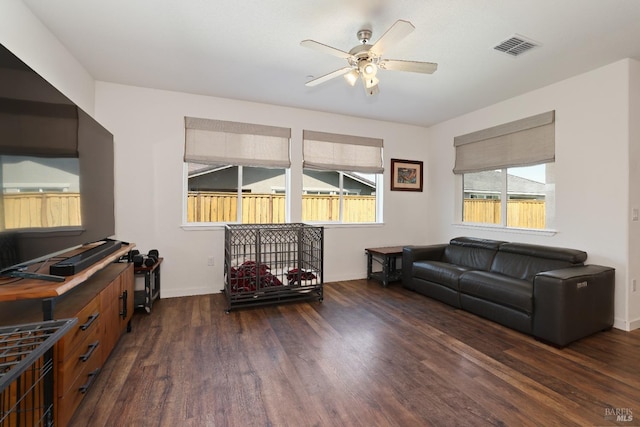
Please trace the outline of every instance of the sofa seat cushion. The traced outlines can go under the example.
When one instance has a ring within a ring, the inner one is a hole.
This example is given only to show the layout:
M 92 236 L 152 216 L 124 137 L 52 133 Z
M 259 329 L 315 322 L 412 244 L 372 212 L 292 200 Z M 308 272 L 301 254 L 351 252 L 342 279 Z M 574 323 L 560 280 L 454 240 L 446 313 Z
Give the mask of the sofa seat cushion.
M 415 277 L 442 285 L 459 292 L 459 279 L 462 274 L 467 272 L 472 271 L 470 268 L 438 261 L 416 261 L 413 265 L 413 272 Z
M 469 295 L 512 308 L 530 314 L 533 312 L 533 283 L 528 281 L 494 273 L 481 271 L 470 271 L 463 274 L 460 278 L 460 292 Z

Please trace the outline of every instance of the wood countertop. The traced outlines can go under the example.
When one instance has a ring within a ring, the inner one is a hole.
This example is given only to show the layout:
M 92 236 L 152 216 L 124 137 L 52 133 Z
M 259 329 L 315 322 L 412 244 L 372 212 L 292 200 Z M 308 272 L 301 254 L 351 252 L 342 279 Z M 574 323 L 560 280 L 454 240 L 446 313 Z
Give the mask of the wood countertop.
M 28 299 L 33 299 L 54 298 L 60 296 L 74 288 L 85 281 L 94 274 L 127 253 L 135 247 L 135 244 L 124 244 L 116 251 L 75 275 L 67 276 L 63 282 L 55 282 L 37 279 L 6 277 L 0 278 L 0 301 L 12 301 Z M 27 271 L 37 273 L 48 273 L 51 265 L 64 259 L 78 254 L 95 246 L 95 245 L 86 245 L 41 262 L 35 263 L 29 267 Z

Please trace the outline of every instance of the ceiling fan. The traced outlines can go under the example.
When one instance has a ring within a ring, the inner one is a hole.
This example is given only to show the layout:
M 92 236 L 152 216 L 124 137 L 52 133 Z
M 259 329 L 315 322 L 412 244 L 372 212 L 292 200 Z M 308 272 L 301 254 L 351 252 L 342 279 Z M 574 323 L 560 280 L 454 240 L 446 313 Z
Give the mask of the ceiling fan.
M 362 29 L 356 33 L 361 43 L 348 52 L 311 40 L 303 40 L 300 45 L 346 59 L 349 65 L 309 81 L 305 85 L 311 87 L 325 82 L 336 77 L 343 75 L 350 85 L 354 86 L 360 78 L 368 95 L 376 95 L 379 91 L 378 84 L 380 80 L 376 77 L 378 69 L 413 72 L 431 74 L 437 70 L 437 63 L 387 59 L 383 59 L 382 55 L 387 48 L 409 35 L 415 28 L 408 20 L 397 20 L 373 45 L 369 44 L 372 34 L 371 29 Z

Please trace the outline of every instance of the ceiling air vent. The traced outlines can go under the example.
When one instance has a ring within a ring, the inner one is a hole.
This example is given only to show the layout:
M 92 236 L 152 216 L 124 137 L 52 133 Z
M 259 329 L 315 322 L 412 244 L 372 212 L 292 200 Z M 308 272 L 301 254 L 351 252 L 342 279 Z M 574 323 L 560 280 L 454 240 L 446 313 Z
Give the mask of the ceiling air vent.
M 532 40 L 519 35 L 515 35 L 493 47 L 496 50 L 512 56 L 518 56 L 534 48 L 539 46 L 539 43 Z

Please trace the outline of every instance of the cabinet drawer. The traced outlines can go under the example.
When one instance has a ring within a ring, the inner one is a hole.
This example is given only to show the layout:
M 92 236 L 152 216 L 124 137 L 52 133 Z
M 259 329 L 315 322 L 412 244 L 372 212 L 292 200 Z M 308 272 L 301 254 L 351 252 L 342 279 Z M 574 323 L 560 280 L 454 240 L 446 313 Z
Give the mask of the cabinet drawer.
M 58 401 L 58 405 L 56 409 L 58 422 L 57 425 L 66 426 L 78 406 L 94 382 L 100 371 L 101 366 L 99 357 L 94 356 L 89 359 L 83 368 L 79 376 L 75 378 L 69 389 Z
M 80 345 L 76 346 L 72 352 L 68 355 L 66 359 L 59 361 L 58 365 L 60 369 L 57 378 L 58 383 L 57 388 L 59 396 L 65 395 L 71 386 L 80 375 L 86 370 L 87 366 L 93 366 L 93 361 L 98 360 L 99 364 L 98 366 L 102 364 L 101 355 L 101 341 L 100 329 L 94 326 L 85 338 Z
M 57 344 L 58 351 L 57 349 L 58 360 L 65 360 L 74 349 L 81 343 L 85 341 L 86 337 L 94 331 L 99 329 L 99 324 L 100 308 L 99 299 L 96 298 L 92 300 L 77 314 L 78 322 L 75 328 L 68 332 Z

